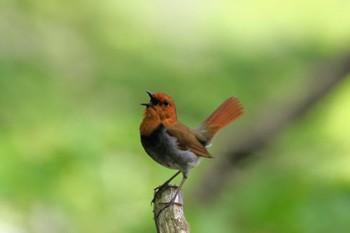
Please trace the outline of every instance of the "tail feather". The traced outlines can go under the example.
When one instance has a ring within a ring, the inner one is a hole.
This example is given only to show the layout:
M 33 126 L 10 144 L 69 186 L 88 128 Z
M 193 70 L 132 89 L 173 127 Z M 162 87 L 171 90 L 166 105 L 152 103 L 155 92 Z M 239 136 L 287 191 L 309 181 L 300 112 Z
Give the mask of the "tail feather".
M 223 102 L 201 125 L 197 130 L 208 140 L 209 143 L 211 139 L 212 139 L 219 130 L 238 118 L 239 117 L 244 113 L 244 109 L 237 98 L 233 97 L 230 97 Z

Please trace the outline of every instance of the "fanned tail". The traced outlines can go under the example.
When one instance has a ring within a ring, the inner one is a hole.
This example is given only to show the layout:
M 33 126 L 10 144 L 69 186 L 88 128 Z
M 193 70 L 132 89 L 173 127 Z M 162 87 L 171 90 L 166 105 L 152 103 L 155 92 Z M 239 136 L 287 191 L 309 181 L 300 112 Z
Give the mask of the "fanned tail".
M 209 144 L 211 140 L 219 130 L 238 118 L 239 117 L 244 113 L 244 109 L 237 98 L 233 97 L 230 97 L 223 102 L 200 126 L 197 130 L 206 139 L 208 143 L 206 144 Z

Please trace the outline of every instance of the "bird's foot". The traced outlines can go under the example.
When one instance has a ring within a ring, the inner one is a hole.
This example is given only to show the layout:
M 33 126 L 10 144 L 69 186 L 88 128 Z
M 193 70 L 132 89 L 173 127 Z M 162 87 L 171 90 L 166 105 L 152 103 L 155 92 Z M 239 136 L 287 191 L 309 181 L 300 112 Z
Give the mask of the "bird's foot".
M 163 184 L 158 186 L 155 188 L 154 189 L 155 192 L 157 192 L 161 189 L 167 186 L 169 186 L 169 182 L 167 182 L 163 183 Z
M 151 202 L 151 206 L 155 201 L 155 199 L 158 194 L 158 192 L 159 194 L 161 190 L 169 186 L 169 182 L 165 182 L 165 183 L 161 185 L 156 187 L 155 189 L 154 187 L 154 196 Z
M 176 193 L 175 196 L 169 201 L 171 202 L 166 203 L 161 203 L 166 205 L 165 206 L 159 210 L 159 212 L 154 216 L 157 218 L 158 218 L 160 214 L 164 211 L 166 212 L 164 212 L 165 214 L 168 210 L 169 212 L 169 210 L 172 205 L 176 205 L 183 206 L 183 204 L 176 202 L 175 202 L 177 195 Z

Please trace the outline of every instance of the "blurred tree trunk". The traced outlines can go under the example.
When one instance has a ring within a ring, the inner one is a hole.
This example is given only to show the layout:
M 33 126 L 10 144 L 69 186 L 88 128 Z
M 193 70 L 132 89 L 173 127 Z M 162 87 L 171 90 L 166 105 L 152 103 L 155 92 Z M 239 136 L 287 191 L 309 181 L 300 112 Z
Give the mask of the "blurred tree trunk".
M 196 190 L 196 196 L 202 200 L 209 201 L 215 197 L 225 185 L 227 180 L 242 162 L 251 157 L 257 152 L 265 148 L 269 142 L 288 126 L 307 113 L 310 108 L 311 108 L 330 92 L 350 73 L 350 54 L 330 59 L 318 65 L 315 71 L 305 83 L 306 87 L 299 89 L 305 92 L 291 93 L 285 95 L 293 98 L 288 99 L 285 97 L 281 98 L 283 102 L 273 105 L 265 106 L 265 111 L 259 116 L 265 116 L 246 128 L 242 130 L 243 134 L 239 138 L 232 136 L 233 140 L 229 147 L 217 161 L 217 163 L 203 175 L 202 181 Z

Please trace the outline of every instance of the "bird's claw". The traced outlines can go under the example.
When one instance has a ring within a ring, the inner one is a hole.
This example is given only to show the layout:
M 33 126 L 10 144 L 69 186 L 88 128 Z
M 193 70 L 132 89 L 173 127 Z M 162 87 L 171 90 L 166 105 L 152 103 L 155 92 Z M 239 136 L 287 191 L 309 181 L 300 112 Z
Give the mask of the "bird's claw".
M 175 205 L 183 206 L 183 204 L 176 202 L 175 203 L 175 199 L 172 199 L 171 201 L 167 203 L 162 203 L 166 205 L 161 209 L 159 211 L 156 215 L 155 217 L 158 218 L 160 214 L 161 214 L 164 210 L 166 214 L 167 210 L 168 212 L 171 206 L 177 204 Z
M 165 187 L 169 186 L 168 182 L 167 182 L 163 184 L 158 186 L 155 188 L 154 189 L 154 196 L 151 202 L 151 206 L 155 201 L 155 199 L 160 190 L 164 188 Z

